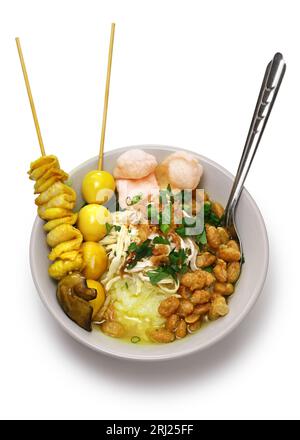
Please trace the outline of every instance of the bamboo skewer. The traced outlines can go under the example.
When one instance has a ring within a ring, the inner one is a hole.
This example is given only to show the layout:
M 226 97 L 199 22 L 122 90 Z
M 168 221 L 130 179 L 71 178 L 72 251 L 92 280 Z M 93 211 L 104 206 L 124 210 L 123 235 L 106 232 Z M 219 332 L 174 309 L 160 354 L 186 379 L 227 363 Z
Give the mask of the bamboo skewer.
M 103 114 L 101 134 L 100 145 L 98 168 L 101 172 L 103 166 L 103 162 L 104 146 L 105 140 L 106 126 L 108 106 L 109 94 L 110 82 L 111 72 L 112 60 L 114 40 L 115 27 L 115 23 L 112 23 L 111 28 L 110 42 L 109 49 L 108 61 L 107 70 L 106 83 L 104 103 Z
M 16 43 L 22 69 L 25 83 L 29 100 L 34 121 L 36 131 L 42 156 L 45 156 L 45 150 L 43 141 L 39 124 L 35 106 L 32 94 L 28 76 L 25 63 L 19 38 L 16 38 Z

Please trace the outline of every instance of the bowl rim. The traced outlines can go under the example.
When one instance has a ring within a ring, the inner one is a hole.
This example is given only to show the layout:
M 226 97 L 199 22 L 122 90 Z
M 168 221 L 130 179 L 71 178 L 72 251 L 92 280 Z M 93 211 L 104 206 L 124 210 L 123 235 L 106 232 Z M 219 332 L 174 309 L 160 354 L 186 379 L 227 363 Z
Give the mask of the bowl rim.
M 241 313 L 232 321 L 224 331 L 218 333 L 200 346 L 188 347 L 184 349 L 180 346 L 178 352 L 173 353 L 159 354 L 134 354 L 120 353 L 114 350 L 103 349 L 100 344 L 98 347 L 78 334 L 68 325 L 63 322 L 48 303 L 40 288 L 36 275 L 34 259 L 34 234 L 40 219 L 37 215 L 36 217 L 31 232 L 29 251 L 31 274 L 37 291 L 42 302 L 46 308 L 59 324 L 72 338 L 96 352 L 104 354 L 115 358 L 133 361 L 162 361 L 181 358 L 194 353 L 202 351 L 216 344 L 226 337 L 239 326 L 255 305 L 263 289 L 268 270 L 269 262 L 269 241 L 264 219 L 258 206 L 246 188 L 243 191 L 251 206 L 252 210 L 256 211 L 258 220 L 260 224 L 260 229 L 262 233 L 261 238 L 262 245 L 265 250 L 265 256 L 264 267 L 262 271 L 260 279 L 248 302 Z M 184 151 L 188 153 L 193 154 L 216 168 L 232 180 L 235 176 L 216 162 L 196 152 L 184 148 L 165 145 L 153 144 L 139 144 L 141 145 L 126 146 L 107 151 L 104 155 L 104 159 L 113 154 L 121 154 L 129 149 L 159 150 L 178 151 Z M 98 156 L 94 156 L 76 167 L 69 173 L 70 177 L 84 166 L 94 162 Z

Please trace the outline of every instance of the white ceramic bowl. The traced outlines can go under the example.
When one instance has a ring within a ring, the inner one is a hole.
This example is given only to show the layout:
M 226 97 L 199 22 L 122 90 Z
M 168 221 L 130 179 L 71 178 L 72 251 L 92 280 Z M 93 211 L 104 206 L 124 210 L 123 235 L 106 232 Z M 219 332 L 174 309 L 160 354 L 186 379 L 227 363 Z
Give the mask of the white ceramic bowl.
M 223 338 L 236 328 L 249 312 L 255 303 L 263 287 L 268 267 L 268 240 L 264 221 L 256 204 L 248 192 L 244 190 L 237 209 L 237 225 L 242 241 L 245 258 L 241 277 L 237 286 L 235 294 L 230 298 L 230 313 L 226 317 L 211 323 L 195 334 L 170 344 L 160 345 L 142 345 L 126 343 L 109 337 L 99 331 L 87 332 L 80 328 L 67 317 L 60 307 L 56 299 L 56 283 L 50 279 L 47 272 L 49 263 L 47 256 L 49 250 L 47 246 L 42 220 L 36 218 L 32 232 L 30 247 L 30 259 L 32 274 L 37 290 L 43 302 L 56 320 L 73 338 L 96 351 L 117 357 L 135 360 L 164 360 L 184 356 L 211 346 Z M 202 156 L 192 153 L 198 157 L 204 167 L 204 177 L 201 183 L 201 187 L 206 189 L 212 199 L 219 201 L 225 205 L 232 185 L 233 176 L 218 164 Z M 89 171 L 97 168 L 97 158 L 92 158 L 75 169 L 71 174 L 73 185 L 78 195 L 78 207 L 82 202 L 80 189 L 83 177 Z M 171 147 L 148 145 L 134 146 L 155 155 L 160 162 L 168 154 L 179 150 Z M 133 146 L 112 151 L 105 154 L 104 166 L 106 170 L 112 171 L 118 156 Z

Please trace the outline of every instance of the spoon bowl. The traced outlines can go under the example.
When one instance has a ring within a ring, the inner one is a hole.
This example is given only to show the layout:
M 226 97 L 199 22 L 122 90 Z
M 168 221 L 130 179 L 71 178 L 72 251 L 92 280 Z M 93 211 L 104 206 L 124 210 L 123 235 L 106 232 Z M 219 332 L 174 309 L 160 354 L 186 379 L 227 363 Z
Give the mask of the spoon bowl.
M 251 166 L 270 115 L 284 76 L 286 70 L 286 66 L 282 54 L 276 53 L 273 58 L 267 66 L 252 119 L 239 165 L 225 210 L 223 223 L 226 228 L 228 228 L 231 234 L 239 243 L 241 254 L 243 256 L 242 242 L 236 224 L 235 218 L 236 208 L 242 193 L 245 181 Z

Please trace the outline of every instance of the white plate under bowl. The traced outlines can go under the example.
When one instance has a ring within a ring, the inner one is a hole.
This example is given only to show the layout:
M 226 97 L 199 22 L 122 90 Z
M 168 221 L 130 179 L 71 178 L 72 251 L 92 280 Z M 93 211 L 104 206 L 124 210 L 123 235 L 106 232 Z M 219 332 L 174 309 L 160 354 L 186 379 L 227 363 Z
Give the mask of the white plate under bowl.
M 56 299 L 56 283 L 50 279 L 47 272 L 49 263 L 47 256 L 49 252 L 46 242 L 46 237 L 42 227 L 44 222 L 40 219 L 36 218 L 32 231 L 30 247 L 30 259 L 32 274 L 37 290 L 43 302 L 53 316 L 66 332 L 83 344 L 98 352 L 125 359 L 148 361 L 163 360 L 181 357 L 211 346 L 229 334 L 242 321 L 252 308 L 262 290 L 268 267 L 268 240 L 264 221 L 256 204 L 248 192 L 244 190 L 237 209 L 237 225 L 242 241 L 245 258 L 241 277 L 237 286 L 235 294 L 230 298 L 230 313 L 225 317 L 209 324 L 198 332 L 183 339 L 170 344 L 155 344 L 143 345 L 126 343 L 107 336 L 99 331 L 87 332 L 80 328 L 67 317 L 60 307 Z M 232 175 L 219 165 L 203 156 L 190 152 L 200 159 L 204 167 L 204 176 L 201 182 L 201 188 L 205 188 L 211 198 L 225 204 L 229 194 L 233 179 Z M 144 145 L 132 147 L 127 147 L 105 153 L 104 168 L 108 171 L 112 171 L 120 154 L 130 148 L 140 148 L 156 156 L 159 162 L 167 155 L 180 149 L 166 146 Z M 78 195 L 78 203 L 82 204 L 80 192 L 82 179 L 87 172 L 97 168 L 97 158 L 95 157 L 84 163 L 70 173 L 73 182 L 73 186 Z

